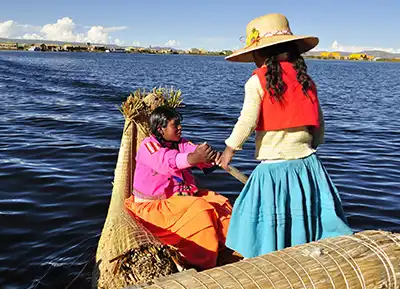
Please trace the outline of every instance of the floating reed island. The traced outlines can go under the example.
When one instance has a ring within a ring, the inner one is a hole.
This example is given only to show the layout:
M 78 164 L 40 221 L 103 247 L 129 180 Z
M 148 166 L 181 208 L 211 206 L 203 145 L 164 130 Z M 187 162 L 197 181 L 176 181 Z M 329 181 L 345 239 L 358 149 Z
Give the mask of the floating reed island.
M 350 236 L 344 236 L 324 239 L 319 241 L 292 247 L 254 258 L 244 259 L 239 254 L 228 249 L 220 252 L 217 267 L 200 272 L 184 266 L 176 249 L 162 243 L 154 236 L 131 214 L 125 209 L 124 201 L 131 195 L 136 152 L 142 140 L 149 135 L 148 119 L 151 112 L 160 105 L 166 105 L 175 108 L 182 104 L 181 91 L 172 89 L 158 88 L 150 91 L 138 90 L 130 95 L 120 108 L 125 120 L 117 163 L 114 175 L 113 188 L 107 215 L 97 248 L 95 267 L 92 274 L 92 288 L 164 288 L 168 289 L 181 288 L 297 288 L 351 288 L 370 289 L 374 288 L 400 289 L 400 234 L 382 231 L 363 231 Z

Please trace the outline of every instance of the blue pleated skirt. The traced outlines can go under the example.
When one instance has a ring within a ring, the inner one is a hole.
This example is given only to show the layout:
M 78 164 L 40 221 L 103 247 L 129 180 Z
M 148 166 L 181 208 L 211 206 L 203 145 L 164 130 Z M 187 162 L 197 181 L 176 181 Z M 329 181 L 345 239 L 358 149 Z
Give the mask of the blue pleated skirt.
M 336 188 L 316 154 L 313 154 L 303 159 L 291 160 L 275 163 L 261 163 L 254 170 L 234 205 L 226 242 L 227 246 L 248 258 L 257 256 L 288 247 L 305 243 L 329 237 L 352 234 L 352 231 L 348 225 L 343 211 L 340 197 Z

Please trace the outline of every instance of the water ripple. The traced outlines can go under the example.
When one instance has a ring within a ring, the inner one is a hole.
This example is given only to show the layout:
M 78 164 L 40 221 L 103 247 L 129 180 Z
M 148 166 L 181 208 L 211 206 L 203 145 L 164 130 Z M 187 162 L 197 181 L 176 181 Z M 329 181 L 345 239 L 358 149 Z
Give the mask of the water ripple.
M 94 256 L 98 240 L 107 211 L 124 120 L 117 107 L 133 89 L 144 87 L 148 89 L 158 86 L 173 86 L 182 90 L 186 107 L 182 109 L 185 135 L 196 142 L 206 141 L 219 149 L 224 149 L 224 143 L 239 115 L 243 99 L 244 83 L 251 74 L 254 65 L 225 62 L 222 57 L 212 57 L 169 55 L 132 55 L 69 53 L 30 53 L 0 52 L 0 93 L 3 111 L 0 117 L 0 179 L 1 183 L 0 220 L 2 243 L 0 254 L 0 288 L 64 288 Z M 339 190 L 350 225 L 356 230 L 373 229 L 400 231 L 400 131 L 398 127 L 400 96 L 400 65 L 395 63 L 324 61 L 308 61 L 310 72 L 317 84 L 326 122 L 326 138 L 318 153 Z M 201 183 L 234 199 L 243 187 L 239 182 L 219 168 L 213 174 L 205 176 L 195 172 Z M 247 175 L 258 163 L 253 159 L 254 141 L 253 135 L 235 158 L 233 164 Z M 73 288 L 89 288 L 91 269 L 89 264 Z

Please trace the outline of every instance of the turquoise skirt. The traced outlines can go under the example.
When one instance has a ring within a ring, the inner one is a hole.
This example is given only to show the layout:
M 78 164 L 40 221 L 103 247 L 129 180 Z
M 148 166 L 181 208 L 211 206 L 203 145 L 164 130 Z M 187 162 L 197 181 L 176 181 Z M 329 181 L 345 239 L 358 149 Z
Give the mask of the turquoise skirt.
M 254 170 L 234 205 L 226 242 L 228 247 L 237 251 L 245 257 L 250 258 L 288 247 L 305 243 L 329 237 L 352 234 L 352 231 L 348 225 L 344 214 L 339 193 L 316 154 L 313 154 L 303 159 L 291 160 L 275 163 L 261 163 Z

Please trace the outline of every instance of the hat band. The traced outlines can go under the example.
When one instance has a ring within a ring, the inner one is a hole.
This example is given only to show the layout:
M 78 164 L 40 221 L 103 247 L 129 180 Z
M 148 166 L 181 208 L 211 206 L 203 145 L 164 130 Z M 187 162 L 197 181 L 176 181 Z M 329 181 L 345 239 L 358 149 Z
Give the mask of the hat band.
M 262 37 L 268 37 L 280 35 L 293 35 L 291 31 L 289 30 L 278 30 L 274 32 L 269 32 L 265 33 Z
M 258 31 L 254 29 L 253 28 L 252 34 L 248 36 L 251 36 L 250 41 L 245 41 L 250 43 L 246 45 L 245 48 L 246 49 L 254 44 L 259 42 L 262 38 L 266 38 L 275 36 L 284 35 L 293 35 L 291 31 L 289 30 L 278 30 L 271 32 L 266 32 L 264 35 L 260 36 Z

